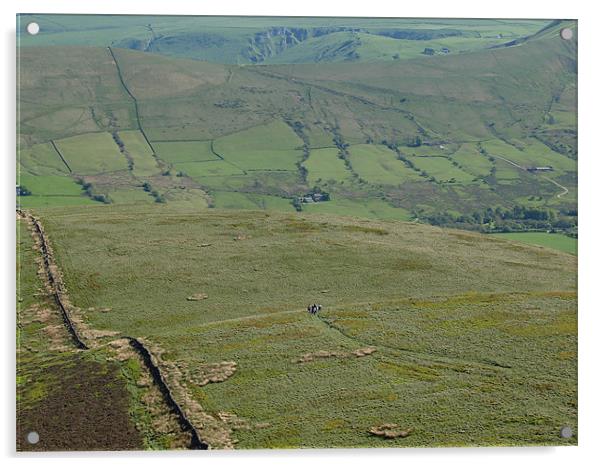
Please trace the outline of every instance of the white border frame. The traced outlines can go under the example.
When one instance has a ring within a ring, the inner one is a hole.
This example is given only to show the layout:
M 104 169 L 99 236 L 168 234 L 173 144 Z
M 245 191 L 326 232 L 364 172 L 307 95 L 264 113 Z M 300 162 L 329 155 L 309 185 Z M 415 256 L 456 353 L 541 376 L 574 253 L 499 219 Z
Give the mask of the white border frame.
M 594 461 L 602 419 L 597 393 L 600 379 L 600 362 L 597 342 L 601 321 L 597 288 L 602 257 L 596 240 L 602 224 L 599 208 L 602 167 L 602 156 L 599 149 L 600 102 L 599 17 L 593 2 L 565 1 L 526 2 L 522 0 L 506 0 L 496 3 L 474 0 L 425 0 L 414 2 L 375 0 L 355 4 L 348 0 L 304 0 L 300 2 L 284 2 L 280 0 L 230 0 L 226 2 L 192 2 L 184 0 L 164 0 L 83 2 L 74 0 L 5 0 L 1 5 L 2 10 L 3 64 L 1 74 L 4 108 L 0 115 L 0 126 L 3 132 L 2 209 L 2 295 L 4 304 L 2 373 L 4 382 L 0 384 L 4 418 L 0 424 L 0 437 L 5 455 L 11 463 L 17 458 L 42 459 L 50 464 L 66 464 L 81 463 L 83 457 L 88 465 L 103 464 L 109 459 L 114 464 L 131 464 L 133 459 L 151 465 L 174 459 L 188 463 L 201 461 L 205 464 L 219 461 L 225 464 L 244 461 L 246 465 L 287 462 L 289 466 L 311 462 L 320 464 L 340 459 L 349 465 L 363 464 L 371 460 L 383 464 L 398 464 L 402 461 L 418 461 L 424 464 L 439 463 L 468 465 L 488 463 L 492 466 L 509 464 L 542 463 L 549 465 L 587 464 Z M 15 454 L 15 374 L 15 267 L 14 190 L 15 180 L 15 14 L 32 13 L 66 13 L 291 16 L 457 17 L 550 18 L 579 19 L 579 208 L 580 212 L 579 275 L 579 447 L 400 449 L 325 450 L 205 452 L 75 453 Z

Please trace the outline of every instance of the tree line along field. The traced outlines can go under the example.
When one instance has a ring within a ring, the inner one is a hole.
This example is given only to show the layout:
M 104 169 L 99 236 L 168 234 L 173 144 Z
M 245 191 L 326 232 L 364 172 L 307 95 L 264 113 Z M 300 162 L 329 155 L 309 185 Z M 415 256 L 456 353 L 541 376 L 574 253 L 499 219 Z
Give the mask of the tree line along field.
M 194 61 L 117 48 L 71 47 L 66 55 L 59 46 L 21 46 L 20 65 L 26 77 L 21 88 L 20 166 L 32 195 L 21 197 L 22 206 L 58 203 L 122 202 L 191 202 L 200 208 L 258 206 L 253 197 L 270 201 L 258 204 L 287 209 L 286 203 L 316 187 L 330 192 L 332 201 L 351 215 L 364 215 L 366 201 L 383 205 L 371 211 L 388 219 L 398 209 L 400 219 L 412 217 L 424 222 L 445 211 L 467 216 L 490 207 L 512 208 L 516 203 L 551 211 L 566 224 L 577 221 L 566 214 L 576 210 L 576 161 L 570 135 L 574 128 L 569 117 L 575 113 L 574 72 L 570 64 L 572 49 L 549 31 L 561 28 L 559 24 L 522 42 L 521 46 L 474 50 L 465 54 L 404 59 L 402 63 L 378 61 L 368 67 L 355 62 L 282 65 L 240 66 Z M 44 175 L 63 176 L 74 180 L 66 195 L 50 197 L 43 194 Z M 42 68 L 51 77 L 54 88 L 65 97 L 60 101 L 34 78 Z M 331 211 L 330 206 L 303 206 L 308 211 Z M 526 171 L 534 167 L 552 167 L 552 171 L 544 173 Z M 517 78 L 525 85 L 518 87 L 512 84 Z M 83 188 L 76 196 L 77 181 Z M 511 68 L 512 77 L 503 71 Z
M 174 376 L 201 408 L 227 426 L 231 415 L 252 427 L 230 430 L 238 448 L 495 445 L 557 444 L 559 428 L 576 423 L 576 260 L 571 255 L 476 234 L 409 223 L 295 213 L 187 209 L 174 206 L 113 206 L 38 209 L 50 237 L 71 298 L 87 325 L 102 332 L 115 332 L 101 342 L 131 334 L 150 340 L 171 380 Z M 391 422 L 413 432 L 406 438 L 387 440 L 368 434 L 370 427 Z M 205 384 L 203 373 L 224 361 L 236 362 L 236 371 L 223 382 Z M 320 302 L 325 308 L 315 317 L 305 310 L 308 301 Z M 353 353 L 365 348 L 376 350 L 360 357 Z M 189 300 L 200 293 L 205 299 Z

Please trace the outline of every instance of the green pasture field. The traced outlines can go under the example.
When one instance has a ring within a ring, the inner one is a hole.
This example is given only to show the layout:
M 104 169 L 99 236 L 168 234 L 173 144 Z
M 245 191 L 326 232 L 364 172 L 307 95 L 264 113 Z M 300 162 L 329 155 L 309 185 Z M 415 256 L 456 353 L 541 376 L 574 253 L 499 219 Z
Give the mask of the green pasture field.
M 335 148 L 325 148 L 321 149 L 315 149 L 311 150 L 309 158 L 302 164 L 308 170 L 307 180 L 311 186 L 321 183 L 323 184 L 332 181 L 338 183 L 348 183 L 352 182 L 351 173 L 345 166 L 345 162 L 339 157 L 339 150 Z
M 565 424 L 576 428 L 576 258 L 571 255 L 482 235 L 394 221 L 379 221 L 310 214 L 215 210 L 201 212 L 170 206 L 106 206 L 84 209 L 39 209 L 74 303 L 83 309 L 111 308 L 109 312 L 85 311 L 85 321 L 93 327 L 146 338 L 163 351 L 162 357 L 185 372 L 204 363 L 237 361 L 237 372 L 227 381 L 197 387 L 194 377 L 184 381 L 189 392 L 209 413 L 228 412 L 264 427 L 232 432 L 240 448 L 272 448 L 279 447 L 508 445 L 574 443 L 577 439 L 558 440 L 558 429 Z M 367 434 L 371 426 L 389 422 L 412 430 L 410 437 L 389 441 Z M 299 357 L 318 351 L 335 352 L 335 356 L 299 362 Z M 322 303 L 323 311 L 311 317 L 304 308 L 311 302 Z M 348 354 L 366 346 L 377 350 L 362 359 Z M 205 301 L 187 301 L 188 295 L 207 293 Z M 459 433 L 456 420 L 461 417 L 463 428 Z M 101 250 L 106 260 L 96 261 Z
M 65 176 L 35 176 L 23 173 L 20 174 L 20 185 L 30 190 L 33 195 L 40 196 L 81 196 L 83 192 L 81 185 L 77 184 L 72 178 Z
M 350 53 L 359 52 L 360 58 L 340 61 L 341 56 L 324 56 L 317 62 L 281 65 L 241 66 L 169 57 L 180 43 L 179 54 L 197 54 L 185 45 L 195 40 L 201 50 L 210 38 L 195 36 L 191 23 L 219 20 L 191 19 L 176 41 L 148 53 L 126 49 L 135 42 L 112 47 L 116 62 L 106 48 L 74 47 L 49 46 L 63 34 L 84 34 L 69 21 L 66 27 L 50 26 L 44 47 L 22 46 L 20 66 L 23 71 L 20 134 L 21 147 L 40 152 L 35 144 L 55 140 L 59 149 L 66 144 L 65 159 L 74 158 L 74 175 L 93 175 L 92 186 L 100 192 L 132 187 L 156 175 L 154 164 L 134 129 L 140 124 L 165 164 L 160 171 L 190 175 L 185 189 L 250 192 L 293 198 L 311 189 L 327 164 L 319 163 L 311 151 L 349 147 L 353 167 L 365 183 L 327 183 L 328 189 L 346 198 L 409 199 L 417 189 L 431 194 L 414 202 L 434 211 L 452 203 L 458 212 L 467 213 L 490 207 L 485 198 L 454 196 L 439 185 L 455 177 L 457 184 L 470 184 L 490 167 L 485 157 L 459 171 L 446 160 L 422 160 L 432 181 L 394 160 L 394 151 L 358 161 L 353 151 L 379 152 L 381 143 L 395 144 L 403 154 L 452 156 L 453 148 L 498 137 L 525 148 L 520 154 L 544 163 L 549 158 L 559 168 L 549 175 L 568 189 L 570 193 L 558 199 L 561 190 L 496 158 L 494 175 L 485 181 L 500 203 L 511 206 L 517 199 L 544 194 L 542 204 L 558 211 L 574 206 L 575 141 L 570 129 L 542 116 L 542 109 L 574 115 L 574 71 L 568 65 L 575 52 L 557 39 L 557 26 L 522 42 L 520 47 L 507 47 L 444 55 L 378 59 L 365 66 L 360 52 L 371 42 L 425 43 L 431 40 L 394 39 L 386 34 L 415 34 L 418 29 L 431 38 L 456 27 L 461 34 L 432 39 L 438 41 L 495 41 L 508 39 L 542 24 L 537 22 L 436 22 L 429 27 L 418 20 L 401 21 L 387 29 L 382 20 L 367 22 L 366 30 L 357 32 L 364 44 Z M 255 54 L 268 53 L 261 48 L 270 46 L 276 55 L 264 55 L 261 63 L 284 56 L 321 37 L 326 48 L 339 43 L 337 37 L 357 33 L 340 30 L 309 39 L 282 51 L 275 35 L 262 45 L 252 39 Z M 127 161 L 107 134 L 115 130 L 137 140 L 128 143 L 141 158 L 133 167 L 136 180 L 113 182 L 111 171 L 126 169 Z M 47 146 L 36 160 L 22 150 L 23 168 L 33 174 L 60 174 L 62 169 Z M 235 30 L 210 29 L 222 37 L 231 32 L 240 53 L 258 31 L 271 21 L 266 18 Z M 127 40 L 140 40 L 149 31 L 134 18 L 122 21 L 139 32 Z M 534 135 L 572 154 L 573 160 L 535 142 Z M 38 76 L 42 71 L 57 84 L 51 92 Z M 104 35 L 112 29 L 93 28 L 94 17 L 85 20 L 95 34 Z M 332 151 L 325 159 L 339 166 L 333 180 L 344 174 Z M 155 18 L 157 30 L 167 31 L 174 24 Z M 129 91 L 138 101 L 138 121 Z M 307 179 L 297 165 L 301 161 L 309 171 Z M 306 143 L 311 152 L 305 162 L 303 148 Z M 324 20 L 307 19 L 308 24 L 324 24 Z M 515 86 L 521 79 L 537 85 Z M 419 189 L 408 180 L 426 184 Z M 366 189 L 368 184 L 378 184 L 378 189 Z M 421 147 L 409 147 L 419 138 Z M 234 42 L 222 46 L 230 51 Z M 120 83 L 117 64 L 124 80 Z M 221 156 L 231 165 L 216 160 Z
M 577 255 L 577 246 L 578 242 L 577 238 L 573 238 L 565 235 L 541 232 L 518 232 L 514 233 L 504 233 L 494 234 L 494 236 L 501 238 L 545 247 L 575 255 Z
M 520 144 L 520 149 L 514 146 L 499 140 L 492 140 L 484 141 L 482 144 L 486 151 L 494 156 L 498 155 L 508 159 L 524 167 L 534 167 L 549 166 L 553 167 L 554 171 L 549 173 L 550 176 L 555 176 L 564 172 L 576 171 L 576 162 L 567 157 L 552 151 L 542 143 L 533 139 L 529 139 Z
M 498 182 L 507 183 L 512 184 L 520 180 L 520 175 L 521 169 L 516 167 L 509 163 L 503 160 L 495 159 L 495 169 L 496 167 L 495 177 Z
M 367 218 L 376 219 L 409 220 L 411 216 L 407 210 L 397 207 L 395 207 L 380 199 L 351 199 L 341 198 L 333 196 L 330 201 L 326 202 L 311 203 L 303 205 L 303 211 L 310 213 L 327 214 Z
M 132 229 L 130 235 L 136 242 L 145 237 L 143 229 L 152 230 L 158 241 L 143 243 L 163 250 L 159 257 L 167 258 L 189 278 L 169 281 L 167 289 L 138 293 L 149 284 L 144 280 L 145 270 L 137 261 L 146 262 L 156 253 L 153 247 L 145 255 L 127 254 L 137 259 L 130 264 L 117 267 L 120 273 L 109 276 L 99 269 L 94 289 L 87 286 L 85 275 L 79 283 L 68 283 L 83 307 L 99 306 L 101 302 L 117 300 L 111 304 L 126 310 L 115 295 L 111 285 L 128 276 L 138 306 L 144 306 L 150 318 L 172 304 L 183 311 L 209 307 L 193 318 L 201 322 L 238 316 L 253 309 L 266 311 L 278 303 L 289 306 L 310 292 L 337 288 L 338 292 L 322 297 L 327 304 L 370 299 L 371 293 L 393 297 L 430 296 L 456 292 L 468 281 L 474 290 L 486 292 L 520 290 L 572 289 L 575 276 L 564 269 L 574 267 L 574 258 L 528 246 L 519 246 L 486 236 L 462 232 L 447 233 L 438 228 L 412 224 L 353 219 L 329 220 L 331 216 L 306 216 L 238 211 L 181 212 L 167 204 L 146 207 L 108 206 L 83 210 L 55 210 L 40 211 L 54 240 L 67 276 L 86 269 L 82 261 L 88 260 L 88 248 L 95 250 L 103 244 L 116 244 L 128 249 L 127 242 L 116 240 L 120 227 Z M 320 264 L 318 276 L 300 277 L 284 274 L 274 282 L 261 279 L 263 273 L 276 277 L 270 269 L 261 266 L 279 255 L 272 251 L 263 251 L 263 245 L 271 238 L 274 248 L 289 248 L 282 268 L 300 266 L 309 253 Z M 198 242 L 214 242 L 214 248 L 201 253 L 208 256 L 197 264 L 205 270 L 201 282 L 193 272 L 197 257 L 186 245 Z M 530 271 L 531 283 L 524 283 L 526 257 L 561 261 L 563 265 Z M 209 301 L 199 304 L 185 301 L 195 283 L 211 296 L 221 296 L 218 309 Z M 387 250 L 380 263 L 391 270 L 370 275 L 359 288 L 357 278 L 371 268 L 381 247 Z M 106 235 L 102 243 L 84 241 L 80 229 L 89 228 L 93 218 L 99 237 Z M 226 278 L 254 284 L 252 290 L 230 289 Z M 436 273 L 455 262 L 453 279 L 439 280 Z M 358 273 L 329 278 L 333 267 L 348 267 Z M 395 280 L 381 280 L 406 271 L 403 288 Z M 434 239 L 448 237 L 457 248 L 450 248 L 450 244 L 438 244 Z M 503 273 L 492 265 L 498 261 L 507 263 Z M 428 254 L 420 247 L 428 240 L 433 249 Z M 329 239 L 336 237 L 338 246 L 331 250 Z M 148 223 L 138 225 L 137 219 L 148 215 Z M 125 256 L 120 254 L 114 258 L 120 265 Z M 240 235 L 249 238 L 239 243 L 234 238 Z M 293 239 L 299 242 L 292 251 L 290 247 Z M 251 263 L 263 272 L 257 276 Z M 486 246 L 488 254 L 477 259 Z M 214 274 L 210 262 L 216 259 Z M 246 298 L 243 305 L 237 296 Z M 470 270 L 462 271 L 471 263 Z M 177 311 L 174 324 L 177 329 Z
M 140 177 L 151 176 L 158 173 L 160 171 L 151 149 L 140 131 L 123 131 L 118 133 L 123 142 L 127 151 L 132 159 L 134 164 L 133 169 L 133 174 Z
M 443 149 L 437 146 L 429 146 L 424 145 L 416 147 L 401 147 L 400 152 L 406 156 L 421 157 L 431 157 L 447 155 L 449 151 L 445 145 Z
M 18 153 L 18 162 L 23 170 L 32 175 L 65 175 L 69 173 L 68 169 L 54 148 L 49 142 L 45 144 L 36 144 L 28 148 L 22 147 Z
M 349 148 L 351 165 L 356 173 L 363 179 L 371 183 L 387 185 L 399 185 L 409 180 L 420 180 L 419 174 L 405 165 L 404 162 L 397 159 L 396 154 L 385 146 L 362 144 L 360 145 L 354 145 Z
M 255 127 L 214 140 L 214 151 L 228 161 L 243 169 L 252 170 L 297 170 L 295 163 L 300 161 L 302 142 L 289 126 L 280 121 L 275 121 L 269 124 Z
M 484 177 L 489 175 L 493 166 L 493 163 L 489 161 L 487 157 L 479 153 L 479 151 L 475 144 L 462 144 L 452 155 L 452 159 L 459 163 L 461 168 L 465 171 L 477 176 Z
M 19 205 L 24 208 L 30 208 L 52 206 L 98 204 L 85 195 L 81 185 L 77 184 L 73 179 L 67 176 L 56 176 L 52 175 L 36 176 L 24 173 L 20 173 L 20 186 L 29 190 L 32 194 L 25 196 L 19 196 L 17 200 Z
M 153 142 L 153 145 L 159 157 L 163 160 L 169 163 L 202 162 L 214 160 L 220 160 L 217 156 L 211 152 L 211 141 L 172 141 L 168 142 Z
M 48 195 L 44 196 L 34 195 L 29 196 L 19 196 L 17 203 L 20 208 L 35 208 L 42 207 L 65 206 L 96 205 L 99 203 L 90 198 L 82 195 L 83 196 Z
M 227 161 L 218 159 L 204 162 L 185 162 L 173 164 L 174 168 L 197 180 L 206 177 L 237 175 L 242 175 L 243 171 L 239 168 L 231 164 Z
M 56 144 L 74 173 L 79 174 L 93 174 L 117 171 L 122 170 L 128 170 L 127 161 L 124 155 L 120 153 L 119 148 L 112 138 L 111 134 L 105 132 L 103 133 L 92 133 L 75 136 L 55 141 Z
M 434 177 L 437 181 L 449 183 L 453 181 L 465 184 L 472 183 L 474 179 L 473 175 L 453 165 L 451 161 L 447 158 L 442 156 L 434 156 L 428 157 L 423 156 L 419 157 L 412 157 L 411 161 L 417 168 L 425 172 L 430 176 Z

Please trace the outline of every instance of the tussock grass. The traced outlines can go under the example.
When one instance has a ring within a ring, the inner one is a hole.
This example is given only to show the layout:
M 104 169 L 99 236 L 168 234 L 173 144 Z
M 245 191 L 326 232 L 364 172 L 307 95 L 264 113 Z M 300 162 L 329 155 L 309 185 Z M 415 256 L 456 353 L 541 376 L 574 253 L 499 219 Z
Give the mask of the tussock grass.
M 568 254 L 515 245 L 494 238 L 393 221 L 367 221 L 343 217 L 216 210 L 206 212 L 141 206 L 113 206 L 82 210 L 51 209 L 41 212 L 73 300 L 82 308 L 112 308 L 111 312 L 86 312 L 87 323 L 93 328 L 138 334 L 162 348 L 162 359 L 175 384 L 177 374 L 178 394 L 197 410 L 221 420 L 216 439 L 226 430 L 239 448 L 268 447 L 383 446 L 383 438 L 367 434 L 371 427 L 389 423 L 414 429 L 410 436 L 387 440 L 386 446 L 499 445 L 558 443 L 558 425 L 576 425 L 576 259 Z M 218 383 L 210 383 L 225 361 L 236 362 L 236 370 Z M 306 305 L 317 301 L 324 306 L 317 317 L 306 313 Z M 201 290 L 211 298 L 193 302 L 185 299 Z M 362 347 L 377 351 L 366 357 L 349 356 Z M 506 262 L 527 263 L 532 267 L 509 268 Z M 234 428 L 240 423 L 229 415 L 240 417 L 249 428 Z M 462 418 L 464 433 L 457 432 L 457 419 Z M 307 363 L 295 362 L 304 355 L 313 355 Z M 120 255 L 109 252 L 118 243 Z

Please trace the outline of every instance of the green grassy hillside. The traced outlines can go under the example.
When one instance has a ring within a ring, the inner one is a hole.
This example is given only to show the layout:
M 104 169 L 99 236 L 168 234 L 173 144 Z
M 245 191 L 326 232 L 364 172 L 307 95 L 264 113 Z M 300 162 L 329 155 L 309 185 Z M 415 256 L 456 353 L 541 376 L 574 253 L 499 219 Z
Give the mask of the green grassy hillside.
M 131 197 L 138 202 L 172 201 L 192 196 L 198 205 L 221 205 L 243 208 L 256 204 L 248 196 L 275 200 L 261 205 L 280 205 L 317 187 L 331 193 L 332 206 L 300 206 L 307 211 L 334 211 L 336 206 L 357 206 L 357 212 L 368 212 L 360 199 L 383 204 L 374 211 L 389 219 L 391 211 L 429 223 L 448 224 L 473 229 L 518 228 L 575 230 L 576 221 L 576 161 L 575 44 L 563 42 L 554 30 L 574 23 L 566 22 L 543 30 L 517 45 L 463 53 L 375 62 L 369 66 L 354 62 L 286 65 L 236 66 L 165 57 L 138 51 L 81 47 L 21 47 L 20 148 L 22 174 L 80 177 L 92 199 L 118 203 Z M 312 41 L 354 34 L 386 41 L 421 42 L 391 27 L 378 33 L 340 31 L 313 37 L 281 54 L 296 53 Z M 497 213 L 491 222 L 487 208 L 499 212 L 511 210 L 517 205 L 546 211 L 544 223 Z M 480 27 L 496 28 L 508 23 L 471 23 L 471 38 Z M 547 173 L 526 171 L 539 165 L 553 168 Z M 387 50 L 377 43 L 373 50 Z M 49 78 L 39 78 L 41 69 Z
M 349 18 L 238 17 L 150 16 L 30 15 L 20 15 L 18 28 L 19 40 L 22 45 L 64 45 L 109 46 L 139 50 L 152 53 L 223 63 L 237 64 L 270 62 L 287 63 L 352 60 L 370 61 L 375 60 L 394 60 L 420 56 L 426 48 L 434 48 L 440 54 L 442 48 L 449 48 L 451 54 L 502 44 L 534 34 L 547 23 L 540 20 L 405 19 Z M 31 20 L 41 24 L 41 34 L 34 38 L 25 34 L 25 27 Z
M 215 447 L 256 448 L 577 444 L 577 437 L 559 439 L 561 426 L 577 427 L 577 199 L 576 42 L 559 38 L 560 27 L 576 28 L 575 21 L 312 18 L 21 15 L 18 20 L 18 94 L 17 203 L 41 218 L 63 277 L 75 319 L 97 348 L 112 352 L 121 336 L 141 337 L 149 347 L 179 403 Z M 177 423 L 157 407 L 160 396 L 141 377 L 141 368 L 125 356 L 117 362 L 127 380 L 133 418 L 146 448 L 181 447 Z M 387 423 L 405 434 L 389 439 L 374 434 Z M 32 19 L 42 24 L 39 36 L 25 36 L 22 28 Z M 305 310 L 313 302 L 324 306 L 316 316 Z M 27 323 L 27 333 L 41 328 L 35 320 Z
M 575 255 L 577 254 L 577 240 L 578 239 L 559 234 L 532 232 L 528 232 L 524 233 L 502 233 L 496 234 L 497 237 L 505 239 L 543 246 Z
M 217 210 L 203 214 L 171 205 L 152 207 L 106 207 L 40 210 L 72 299 L 90 327 L 144 338 L 158 350 L 165 365 L 207 413 L 224 420 L 222 413 L 233 414 L 251 428 L 232 431 L 240 449 L 281 447 L 506 445 L 559 443 L 557 431 L 564 425 L 576 426 L 576 258 L 567 254 L 470 233 L 392 221 L 368 221 L 342 217 Z M 202 384 L 202 368 L 222 361 L 236 361 L 237 371 L 223 383 Z M 368 434 L 370 427 L 390 422 L 412 431 L 409 437 L 390 441 Z M 315 301 L 324 305 L 319 316 L 310 316 L 304 308 Z M 352 353 L 363 347 L 377 351 L 361 358 Z M 198 301 L 188 299 L 198 293 L 206 298 Z

